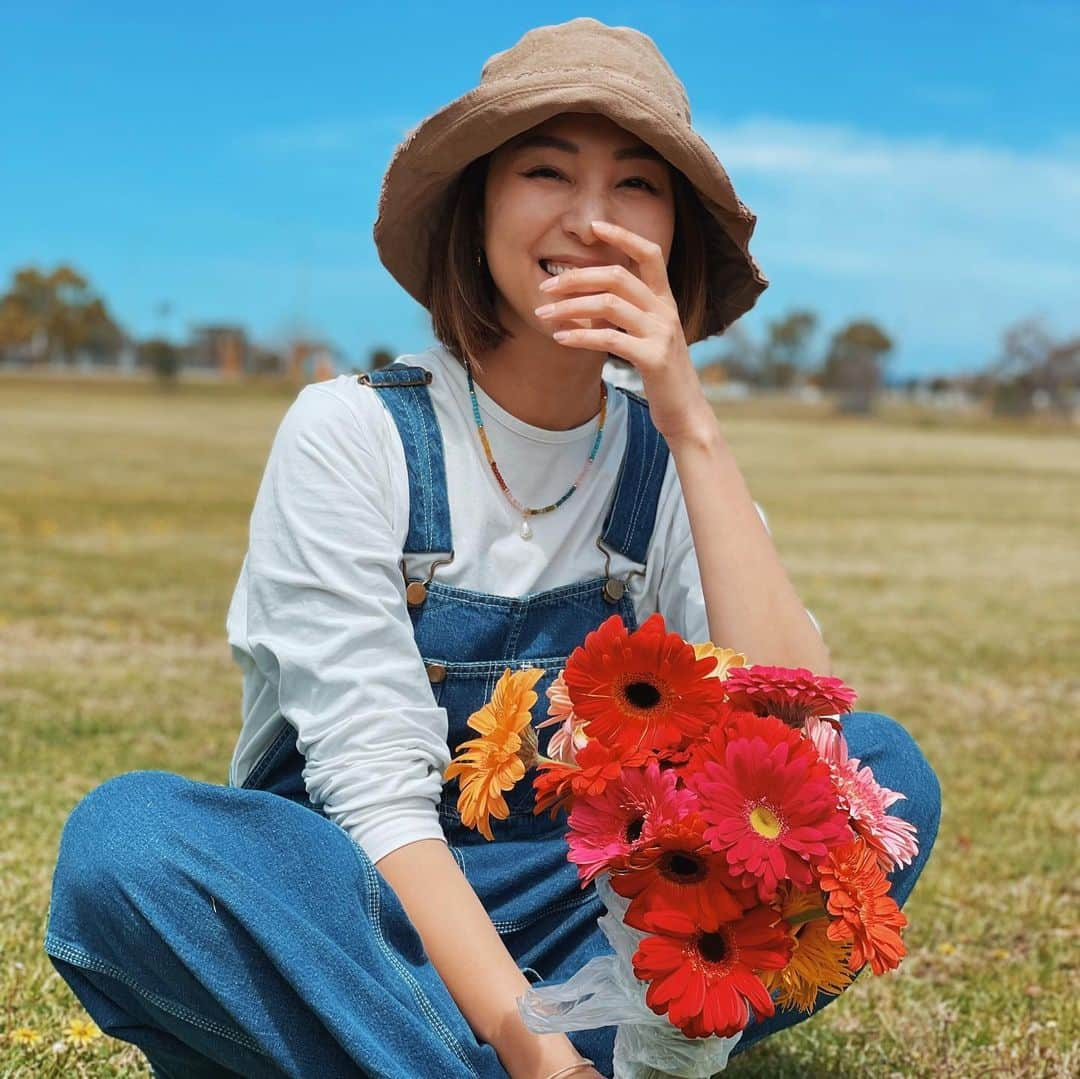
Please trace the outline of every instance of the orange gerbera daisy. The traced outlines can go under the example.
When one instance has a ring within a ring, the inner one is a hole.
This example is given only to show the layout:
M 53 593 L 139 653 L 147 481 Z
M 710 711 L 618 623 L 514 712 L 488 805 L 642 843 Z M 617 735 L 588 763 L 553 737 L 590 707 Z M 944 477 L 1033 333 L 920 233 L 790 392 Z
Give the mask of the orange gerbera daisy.
M 706 731 L 723 706 L 724 681 L 709 676 L 717 665 L 715 656 L 697 660 L 693 648 L 676 633 L 667 633 L 662 615 L 653 613 L 634 633 L 628 633 L 620 616 L 614 615 L 586 637 L 584 644 L 576 649 L 568 661 L 563 675 L 576 715 L 585 722 L 588 735 L 607 744 L 650 750 L 679 747 Z
M 461 776 L 458 808 L 463 825 L 475 828 L 489 840 L 494 839 L 489 818 L 506 819 L 510 812 L 502 792 L 512 789 L 536 759 L 537 735 L 531 724 L 531 710 L 537 699 L 533 686 L 545 672 L 537 668 L 515 671 L 507 668 L 497 683 L 491 700 L 468 719 L 467 724 L 482 736 L 461 743 L 453 760 L 444 772 L 444 781 Z
M 907 918 L 888 894 L 889 884 L 873 848 L 859 836 L 852 841 L 831 851 L 820 867 L 820 884 L 828 897 L 827 910 L 837 918 L 829 925 L 828 936 L 832 941 L 852 941 L 850 965 L 856 972 L 868 961 L 874 973 L 879 975 L 897 967 L 906 950 L 899 931 L 907 924 Z
M 849 941 L 833 941 L 828 934 L 830 920 L 825 909 L 826 899 L 819 889 L 804 892 L 788 886 L 781 899 L 781 912 L 795 939 L 795 945 L 790 962 L 783 969 L 763 971 L 761 978 L 779 1005 L 786 1008 L 796 1008 L 808 1014 L 813 1012 L 819 992 L 837 995 L 851 982 L 853 975 L 848 964 L 851 949 Z

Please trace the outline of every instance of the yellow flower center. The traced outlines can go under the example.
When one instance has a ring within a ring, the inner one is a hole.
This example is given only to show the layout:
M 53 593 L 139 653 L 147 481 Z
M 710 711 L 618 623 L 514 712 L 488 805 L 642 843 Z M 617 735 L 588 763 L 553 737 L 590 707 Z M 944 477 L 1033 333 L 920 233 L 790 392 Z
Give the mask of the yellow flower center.
M 750 813 L 749 822 L 752 828 L 760 835 L 767 839 L 775 839 L 781 831 L 781 822 L 774 812 L 767 806 L 758 804 Z

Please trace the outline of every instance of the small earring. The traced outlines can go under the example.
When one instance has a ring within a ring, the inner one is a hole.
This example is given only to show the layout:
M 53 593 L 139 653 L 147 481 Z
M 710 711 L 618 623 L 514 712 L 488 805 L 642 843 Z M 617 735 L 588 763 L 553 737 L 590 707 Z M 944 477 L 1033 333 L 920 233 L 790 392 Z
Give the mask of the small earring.
M 482 266 L 483 254 L 483 248 L 478 248 L 476 252 L 475 259 L 475 263 L 478 268 Z

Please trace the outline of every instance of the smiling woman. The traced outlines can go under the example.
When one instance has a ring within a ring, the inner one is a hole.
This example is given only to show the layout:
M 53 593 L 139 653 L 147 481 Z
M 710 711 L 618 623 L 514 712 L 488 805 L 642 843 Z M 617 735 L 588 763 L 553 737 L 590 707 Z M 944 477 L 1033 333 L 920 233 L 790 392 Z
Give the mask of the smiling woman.
M 698 380 L 687 345 L 722 331 L 749 308 L 767 284 L 747 248 L 755 220 L 691 122 L 686 92 L 650 39 L 637 31 L 584 18 L 535 29 L 485 63 L 480 85 L 421 123 L 396 150 L 383 181 L 374 238 L 386 268 L 431 314 L 438 343 L 360 378 L 342 376 L 304 388 L 280 423 L 252 511 L 249 545 L 228 612 L 228 639 L 243 674 L 243 722 L 225 787 L 162 772 L 130 772 L 99 785 L 76 806 L 63 830 L 45 949 L 102 1029 L 140 1045 L 158 1076 L 547 1078 L 610 1076 L 615 1066 L 615 1027 L 540 1035 L 525 1026 L 516 1003 L 535 980 L 561 981 L 610 948 L 597 923 L 604 904 L 567 858 L 566 821 L 539 813 L 527 778 L 507 798 L 509 813 L 483 842 L 462 821 L 451 759 L 506 669 L 544 668 L 528 692 L 502 703 L 519 730 L 584 638 L 616 614 L 630 631 L 657 614 L 685 640 L 731 647 L 756 662 L 829 673 L 829 651 L 797 595 Z M 939 803 L 933 773 L 901 726 L 882 714 L 847 713 L 848 744 L 889 788 L 901 792 L 922 841 L 918 857 L 890 882 L 897 903 L 908 895 L 932 845 Z M 621 357 L 640 374 L 646 396 L 609 388 L 601 376 L 607 355 Z M 773 1020 L 749 1023 L 742 1045 L 799 1021 L 800 1013 L 779 1007 Z M 536 730 L 538 752 L 548 752 L 551 727 Z M 777 911 L 770 935 L 786 934 Z
M 669 280 L 688 342 L 705 337 L 709 291 L 707 251 L 708 215 L 684 174 L 670 166 L 663 157 L 600 114 L 561 114 L 541 123 L 468 164 L 448 191 L 444 211 L 438 215 L 430 249 L 441 257 L 429 257 L 430 276 L 425 289 L 436 335 L 460 361 L 471 355 L 478 369 L 484 365 L 481 357 L 513 333 L 500 316 L 492 266 L 506 258 L 499 248 L 499 237 L 506 229 L 520 248 L 529 234 L 519 228 L 537 229 L 538 223 L 503 221 L 504 196 L 512 183 L 536 188 L 520 192 L 510 211 L 523 217 L 556 211 L 558 200 L 579 197 L 582 183 L 601 186 L 592 196 L 595 217 L 613 213 L 607 198 L 619 198 L 642 235 L 669 234 L 667 257 Z M 595 251 L 573 253 L 572 245 L 556 236 L 544 251 L 519 251 L 517 257 L 532 265 L 557 256 L 565 265 L 598 265 L 604 262 Z M 557 135 L 577 129 L 579 142 Z

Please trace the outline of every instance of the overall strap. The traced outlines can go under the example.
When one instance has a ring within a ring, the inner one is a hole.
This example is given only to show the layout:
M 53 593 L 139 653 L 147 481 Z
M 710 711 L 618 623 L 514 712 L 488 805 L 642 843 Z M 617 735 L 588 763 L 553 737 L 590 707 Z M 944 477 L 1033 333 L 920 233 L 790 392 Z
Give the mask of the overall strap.
M 646 399 L 623 387 L 616 387 L 626 397 L 627 415 L 627 437 L 612 506 L 605 521 L 601 543 L 637 563 L 645 565 L 657 513 L 659 496 L 665 475 L 669 454 L 668 445 L 652 423 Z
M 427 387 L 433 376 L 423 367 L 395 363 L 358 376 L 359 383 L 376 388 L 395 423 L 404 449 L 409 485 L 409 527 L 402 553 L 452 552 L 452 538 L 442 436 Z

